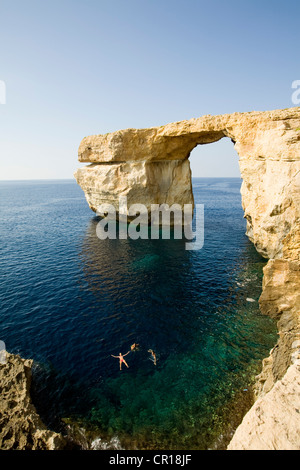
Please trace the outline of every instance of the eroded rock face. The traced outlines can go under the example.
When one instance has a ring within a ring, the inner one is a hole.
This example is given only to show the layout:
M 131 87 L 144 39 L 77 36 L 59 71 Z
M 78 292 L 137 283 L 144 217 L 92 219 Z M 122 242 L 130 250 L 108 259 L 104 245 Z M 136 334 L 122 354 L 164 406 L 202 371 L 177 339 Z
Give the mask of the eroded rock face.
M 119 213 L 119 196 L 126 196 L 128 208 L 134 204 L 141 204 L 145 205 L 149 214 L 150 214 L 152 204 L 167 204 L 170 206 L 175 202 L 182 207 L 186 204 L 194 204 L 191 181 L 191 172 L 188 160 L 175 160 L 171 161 L 154 162 L 142 161 L 108 164 L 106 163 L 100 164 L 92 164 L 88 166 L 77 170 L 76 177 L 78 183 L 84 191 L 88 202 L 91 209 L 96 212 L 101 204 L 112 204 Z
M 241 189 L 243 207 L 247 221 L 247 234 L 261 254 L 268 259 L 282 257 L 282 242 L 300 218 L 300 108 L 289 109 L 266 112 L 236 113 L 217 116 L 208 116 L 146 129 L 126 129 L 103 135 L 90 136 L 83 139 L 79 148 L 79 161 L 93 164 L 76 171 L 75 178 L 84 191 L 91 209 L 95 211 L 98 204 L 108 201 L 118 207 L 118 199 L 120 195 L 128 196 L 130 203 L 141 203 L 146 205 L 149 211 L 149 203 L 188 204 L 193 204 L 191 176 L 188 158 L 192 150 L 198 145 L 215 142 L 227 136 L 231 139 L 240 158 L 239 162 L 243 183 Z
M 292 365 L 287 371 L 283 378 L 277 382 L 267 395 L 258 399 L 250 410 L 245 416 L 242 423 L 237 430 L 227 449 L 230 450 L 300 450 L 300 428 L 299 424 L 300 402 L 299 396 L 300 384 L 300 359 L 298 362 Z
M 264 364 L 263 370 L 258 379 L 256 390 L 257 397 L 269 391 L 277 380 L 281 379 L 299 352 L 300 359 L 300 266 L 299 262 L 285 259 L 273 259 L 268 262 L 264 269 L 263 286 L 263 291 L 260 297 L 259 302 L 262 313 L 270 316 L 278 320 L 279 339 L 275 347 L 268 358 L 264 360 Z M 299 405 L 300 403 L 300 389 L 299 391 Z
M 23 359 L 18 356 L 6 353 L 6 362 L 0 365 L 0 450 L 52 450 L 65 448 L 65 439 L 59 434 L 51 431 L 46 428 L 36 411 L 31 401 L 30 394 L 31 371 L 32 361 Z
M 279 338 L 277 343 L 270 353 L 269 357 L 263 360 L 262 370 L 257 378 L 254 391 L 256 400 L 253 406 L 243 419 L 228 447 L 231 450 L 241 449 L 254 450 L 259 449 L 274 450 L 300 450 L 300 292 L 300 251 L 299 247 L 300 225 L 296 224 L 282 242 L 282 252 L 283 258 L 269 260 L 264 269 L 262 292 L 259 302 L 262 313 L 277 319 Z

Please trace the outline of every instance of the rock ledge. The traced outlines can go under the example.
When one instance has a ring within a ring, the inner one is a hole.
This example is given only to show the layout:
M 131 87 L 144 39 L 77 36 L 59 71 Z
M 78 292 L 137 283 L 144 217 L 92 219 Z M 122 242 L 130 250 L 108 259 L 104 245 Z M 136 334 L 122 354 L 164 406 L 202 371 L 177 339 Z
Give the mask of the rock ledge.
M 40 418 L 31 400 L 30 394 L 31 374 L 32 360 L 24 360 L 20 356 L 10 354 L 6 352 L 6 358 L 4 363 L 0 364 L 0 450 L 55 450 L 64 449 L 66 442 L 62 435 L 48 430 Z

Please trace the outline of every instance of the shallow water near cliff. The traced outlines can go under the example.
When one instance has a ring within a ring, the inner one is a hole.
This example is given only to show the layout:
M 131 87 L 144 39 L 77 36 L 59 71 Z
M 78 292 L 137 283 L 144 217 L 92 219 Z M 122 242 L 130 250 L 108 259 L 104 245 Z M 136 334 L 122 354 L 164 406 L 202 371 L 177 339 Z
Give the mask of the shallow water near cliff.
M 63 417 L 93 430 L 94 441 L 107 448 L 112 441 L 124 448 L 187 449 L 211 449 L 219 437 L 225 431 L 232 404 L 248 393 L 248 387 L 261 362 L 277 339 L 275 322 L 259 313 L 258 300 L 261 291 L 262 269 L 266 262 L 256 251 L 246 236 L 240 193 L 241 180 L 236 178 L 193 178 L 194 201 L 205 205 L 205 246 L 199 251 L 185 251 L 185 240 L 99 240 L 96 235 L 97 219 L 88 207 L 81 189 L 72 180 L 13 182 L 1 182 L 1 272 L 0 297 L 1 301 L 0 336 L 9 351 L 35 360 L 32 398 L 47 425 L 59 429 Z M 110 356 L 128 352 L 132 343 L 139 343 L 139 349 L 125 357 L 129 366 L 120 371 L 117 359 Z M 151 359 L 148 349 L 153 349 L 157 355 L 156 366 Z

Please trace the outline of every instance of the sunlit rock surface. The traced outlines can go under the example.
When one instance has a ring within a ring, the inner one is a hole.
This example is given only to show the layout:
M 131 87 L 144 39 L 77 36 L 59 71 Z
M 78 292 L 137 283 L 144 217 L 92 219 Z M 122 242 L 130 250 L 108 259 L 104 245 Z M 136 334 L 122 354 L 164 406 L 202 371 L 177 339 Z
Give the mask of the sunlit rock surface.
M 0 365 L 0 450 L 48 450 L 63 449 L 65 445 L 65 440 L 60 434 L 48 430 L 41 420 L 31 400 L 30 394 L 31 374 L 32 360 L 24 360 L 17 355 L 13 355 L 6 352 L 5 359 Z

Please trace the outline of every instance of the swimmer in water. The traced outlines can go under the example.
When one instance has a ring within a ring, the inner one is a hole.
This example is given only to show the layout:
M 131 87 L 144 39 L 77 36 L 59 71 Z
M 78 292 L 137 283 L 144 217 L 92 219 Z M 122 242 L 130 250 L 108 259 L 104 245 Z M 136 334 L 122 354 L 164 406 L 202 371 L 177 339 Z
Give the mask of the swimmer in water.
M 155 352 L 151 349 L 149 349 L 148 352 L 150 352 L 152 356 L 154 364 L 155 366 L 156 364 L 156 356 Z
M 123 355 L 120 353 L 119 352 L 119 356 L 110 355 L 113 356 L 111 357 L 118 358 L 120 362 L 119 361 L 120 367 L 120 371 L 122 368 L 122 363 L 124 363 L 128 369 L 128 367 L 129 367 L 127 363 L 124 358 L 124 357 L 130 353 L 130 351 L 127 352 L 127 353 Z
M 134 351 L 139 349 L 139 344 L 135 343 L 131 345 L 131 351 Z

